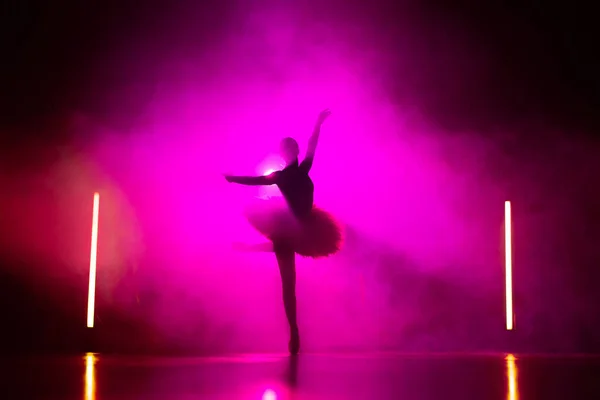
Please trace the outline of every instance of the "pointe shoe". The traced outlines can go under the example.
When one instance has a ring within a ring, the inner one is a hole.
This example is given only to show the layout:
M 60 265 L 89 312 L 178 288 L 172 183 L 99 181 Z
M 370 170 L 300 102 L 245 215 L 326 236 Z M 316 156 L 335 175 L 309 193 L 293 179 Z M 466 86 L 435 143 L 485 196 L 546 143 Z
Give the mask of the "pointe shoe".
M 291 331 L 291 335 L 290 340 L 288 344 L 288 347 L 290 354 L 295 355 L 299 354 L 300 345 L 300 341 L 298 329 L 294 329 Z

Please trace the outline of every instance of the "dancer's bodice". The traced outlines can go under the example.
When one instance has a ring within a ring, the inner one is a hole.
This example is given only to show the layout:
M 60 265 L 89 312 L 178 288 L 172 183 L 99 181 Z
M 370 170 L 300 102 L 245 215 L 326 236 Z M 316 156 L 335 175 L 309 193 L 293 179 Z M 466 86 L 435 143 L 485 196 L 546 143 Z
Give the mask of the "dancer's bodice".
M 296 162 L 277 172 L 277 178 L 276 183 L 291 210 L 298 218 L 302 218 L 308 215 L 311 211 L 313 207 L 314 195 L 314 185 L 308 173 L 309 167 L 303 163 L 299 165 Z

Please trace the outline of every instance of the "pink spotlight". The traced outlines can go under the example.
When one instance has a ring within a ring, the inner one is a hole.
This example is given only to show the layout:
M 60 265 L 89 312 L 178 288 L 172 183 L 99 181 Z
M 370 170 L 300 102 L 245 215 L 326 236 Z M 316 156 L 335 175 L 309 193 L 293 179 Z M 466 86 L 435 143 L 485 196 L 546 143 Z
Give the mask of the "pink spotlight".
M 93 328 L 94 324 L 95 300 L 96 273 L 97 253 L 98 228 L 99 208 L 99 193 L 94 193 L 93 202 L 92 234 L 91 239 L 90 269 L 89 276 L 88 304 L 87 315 L 87 328 Z
M 272 390 L 271 389 L 267 389 L 264 393 L 262 397 L 262 400 L 277 400 L 277 396 L 276 393 Z
M 280 194 L 279 189 L 275 186 L 263 186 L 259 188 L 259 197 L 265 198 L 272 197 L 276 197 Z M 270 168 L 262 168 L 262 175 L 267 176 L 280 169 Z M 272 162 L 270 165 L 274 165 Z
M 513 330 L 513 322 L 514 321 L 513 306 L 512 271 L 512 248 L 511 205 L 510 201 L 505 201 L 505 296 L 506 318 L 506 330 Z

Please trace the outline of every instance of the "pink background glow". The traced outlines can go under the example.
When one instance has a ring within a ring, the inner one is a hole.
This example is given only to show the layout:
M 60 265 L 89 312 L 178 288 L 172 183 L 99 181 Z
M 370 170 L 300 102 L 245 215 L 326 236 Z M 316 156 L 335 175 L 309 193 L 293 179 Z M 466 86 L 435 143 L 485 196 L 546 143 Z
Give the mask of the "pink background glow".
M 518 193 L 521 203 L 514 201 L 515 243 L 521 259 L 537 260 L 537 253 L 524 247 L 544 244 L 530 232 L 552 216 L 559 217 L 560 198 L 541 213 L 525 211 L 521 204 L 542 204 L 546 197 L 539 188 L 551 181 L 551 170 L 529 163 L 514 164 L 497 142 L 485 139 L 485 133 L 448 131 L 417 106 L 418 90 L 410 84 L 417 72 L 425 76 L 436 73 L 422 68 L 427 57 L 413 52 L 424 28 L 413 31 L 394 55 L 365 45 L 371 38 L 365 30 L 363 42 L 350 46 L 352 26 L 315 24 L 303 30 L 293 11 L 250 11 L 240 22 L 240 28 L 219 36 L 202 57 L 185 57 L 185 50 L 162 55 L 162 72 L 131 128 L 121 130 L 77 109 L 66 112 L 59 125 L 73 139 L 37 167 L 17 173 L 0 172 L 0 205 L 3 210 L 0 241 L 4 253 L 33 262 L 36 269 L 25 272 L 39 280 L 49 278 L 85 291 L 87 282 L 93 192 L 101 192 L 97 286 L 99 302 L 134 314 L 133 294 L 148 291 L 159 297 L 149 317 L 152 327 L 162 333 L 187 340 L 198 330 L 198 339 L 227 351 L 284 351 L 288 340 L 277 267 L 273 255 L 234 253 L 231 248 L 232 241 L 261 241 L 240 213 L 250 198 L 277 190 L 226 184 L 222 173 L 257 175 L 278 165 L 277 150 L 280 138 L 293 136 L 304 150 L 318 111 L 327 107 L 334 112 L 323 128 L 313 170 L 316 203 L 336 215 L 352 235 L 340 255 L 324 260 L 298 259 L 298 303 L 303 345 L 309 350 L 393 345 L 425 310 L 415 306 L 421 288 L 392 283 L 379 271 L 384 259 L 390 275 L 405 273 L 450 280 L 462 291 L 499 299 L 495 317 L 502 327 L 503 202 Z M 444 69 L 457 83 L 488 70 L 480 52 L 455 43 L 456 58 L 443 53 Z M 386 60 L 398 62 L 402 93 L 415 96 L 414 104 L 394 101 L 381 80 Z M 115 104 L 114 113 L 136 90 L 133 83 Z M 448 25 L 447 41 L 462 37 L 461 29 Z M 401 292 L 415 301 L 400 304 L 389 300 Z M 549 228 L 544 243 L 550 246 L 560 237 Z M 461 59 L 472 53 L 467 69 Z M 140 53 L 136 43 L 124 43 Z
M 96 190 L 101 193 L 98 268 L 98 295 L 109 299 L 127 269 L 142 269 L 149 258 L 160 258 L 159 292 L 179 299 L 166 299 L 155 315 L 158 326 L 168 319 L 162 329 L 184 329 L 196 306 L 206 310 L 217 324 L 235 323 L 236 335 L 247 338 L 245 345 L 260 346 L 261 339 L 270 342 L 273 330 L 284 339 L 286 328 L 279 292 L 278 271 L 272 254 L 237 254 L 230 249 L 233 241 L 261 242 L 262 238 L 247 224 L 241 212 L 245 202 L 260 194 L 275 194 L 277 188 L 254 188 L 226 184 L 222 172 L 253 175 L 278 166 L 277 149 L 281 137 L 294 136 L 304 148 L 319 109 L 330 106 L 334 113 L 324 126 L 312 174 L 316 185 L 315 202 L 334 213 L 343 223 L 383 244 L 407 255 L 432 271 L 466 259 L 483 273 L 498 266 L 498 259 L 474 254 L 468 238 L 483 235 L 481 223 L 462 219 L 452 204 L 463 196 L 456 177 L 436 159 L 436 149 L 408 125 L 406 117 L 375 96 L 352 72 L 352 66 L 341 59 L 329 58 L 326 64 L 336 66 L 306 71 L 281 86 L 263 82 L 238 81 L 224 73 L 208 89 L 185 82 L 167 83 L 157 90 L 138 127 L 128 137 L 113 132 L 82 116 L 73 116 L 70 123 L 85 145 L 79 153 L 67 150 L 60 161 L 39 175 L 47 192 L 27 193 L 25 198 L 40 215 L 27 217 L 20 236 L 13 236 L 15 252 L 31 247 L 30 233 L 43 223 L 51 240 L 37 240 L 37 254 L 43 259 L 59 259 L 61 264 L 82 276 L 87 274 L 92 193 Z M 378 336 L 379 329 L 371 324 L 384 317 L 365 313 L 370 322 L 351 321 L 358 316 L 341 304 L 359 295 L 359 274 L 352 267 L 352 254 L 361 248 L 346 248 L 340 256 L 320 261 L 298 259 L 298 282 L 299 310 L 306 342 L 322 340 L 324 330 L 356 324 Z M 354 327 L 340 330 L 341 340 L 365 340 L 365 333 Z M 497 246 L 497 232 L 486 232 L 491 247 Z M 371 275 L 368 264 L 361 275 Z M 502 207 L 502 203 L 489 203 L 488 207 Z M 378 288 L 372 287 L 373 295 L 378 296 Z

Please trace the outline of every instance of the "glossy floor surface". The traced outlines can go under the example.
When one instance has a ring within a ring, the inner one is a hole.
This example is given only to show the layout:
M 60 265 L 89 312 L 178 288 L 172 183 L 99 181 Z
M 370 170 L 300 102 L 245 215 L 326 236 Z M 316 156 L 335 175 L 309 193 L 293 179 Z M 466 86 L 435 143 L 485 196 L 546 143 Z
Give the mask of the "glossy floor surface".
M 566 357 L 554 356 L 458 355 L 404 355 L 391 353 L 349 355 L 315 354 L 303 354 L 297 357 L 270 355 L 252 355 L 206 358 L 171 358 L 106 356 L 90 354 L 78 357 L 42 357 L 2 359 L 0 363 L 2 374 L 2 399 L 156 399 L 177 400 L 200 399 L 254 399 L 258 400 L 309 399 L 461 399 L 522 399 L 600 399 L 600 357 L 582 356 Z

